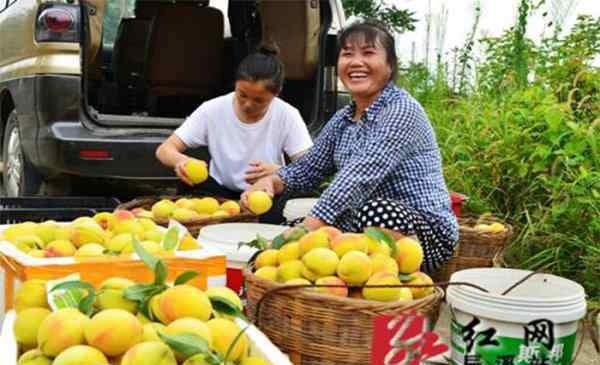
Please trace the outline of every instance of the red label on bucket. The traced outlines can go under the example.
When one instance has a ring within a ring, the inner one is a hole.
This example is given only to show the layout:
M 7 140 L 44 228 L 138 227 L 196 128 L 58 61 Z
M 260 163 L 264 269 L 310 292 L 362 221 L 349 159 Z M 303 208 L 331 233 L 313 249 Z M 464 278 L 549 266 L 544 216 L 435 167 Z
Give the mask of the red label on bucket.
M 398 316 L 379 316 L 374 319 L 374 325 L 371 358 L 370 365 L 421 365 L 425 360 L 447 352 L 449 347 L 446 344 L 438 343 L 439 336 L 432 332 L 426 331 L 426 324 L 427 320 L 424 316 L 414 312 L 406 313 Z

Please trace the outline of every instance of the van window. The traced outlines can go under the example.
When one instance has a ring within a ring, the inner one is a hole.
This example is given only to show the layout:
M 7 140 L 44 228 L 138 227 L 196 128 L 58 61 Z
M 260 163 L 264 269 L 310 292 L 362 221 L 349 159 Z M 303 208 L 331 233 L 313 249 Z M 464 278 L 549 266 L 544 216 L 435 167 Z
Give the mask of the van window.
M 134 15 L 135 1 L 137 0 L 108 0 L 103 22 L 103 46 L 109 48 L 113 46 L 117 33 L 120 22 L 123 17 L 130 17 Z

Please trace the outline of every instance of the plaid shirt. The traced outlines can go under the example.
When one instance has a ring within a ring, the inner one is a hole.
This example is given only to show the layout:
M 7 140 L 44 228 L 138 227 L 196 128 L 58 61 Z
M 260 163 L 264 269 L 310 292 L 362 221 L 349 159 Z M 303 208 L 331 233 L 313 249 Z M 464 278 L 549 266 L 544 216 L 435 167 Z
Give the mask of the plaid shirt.
M 406 92 L 390 82 L 371 106 L 367 108 L 359 122 L 352 121 L 355 105 L 348 105 L 337 112 L 325 126 L 310 149 L 298 160 L 279 170 L 278 174 L 285 184 L 286 192 L 307 191 L 316 188 L 325 177 L 335 173 L 335 177 L 321 196 L 310 215 L 348 231 L 353 231 L 357 211 L 370 200 L 376 198 L 394 199 L 420 212 L 432 226 L 443 225 L 452 235 L 449 239 L 456 240 L 458 236 L 456 219 L 452 212 L 449 195 L 443 176 L 440 151 L 437 145 L 434 132 L 420 104 Z

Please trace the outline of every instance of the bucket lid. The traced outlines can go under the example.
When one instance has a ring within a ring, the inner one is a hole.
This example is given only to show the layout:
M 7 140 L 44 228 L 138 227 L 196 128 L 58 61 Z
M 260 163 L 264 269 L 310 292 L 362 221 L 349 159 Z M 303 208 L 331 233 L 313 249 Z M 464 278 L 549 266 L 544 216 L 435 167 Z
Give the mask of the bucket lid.
M 575 282 L 555 275 L 545 274 L 535 274 L 505 295 L 502 293 L 532 272 L 524 270 L 497 268 L 478 268 L 458 271 L 452 275 L 449 282 L 464 282 L 474 284 L 488 290 L 488 294 L 470 286 L 449 286 L 447 292 L 447 298 L 449 305 L 466 313 L 497 320 L 506 321 L 509 317 L 512 322 L 527 323 L 541 317 L 547 318 L 557 323 L 576 321 L 582 318 L 586 312 L 585 292 L 582 286 Z
M 226 223 L 206 226 L 200 230 L 198 238 L 199 242 L 215 247 L 222 251 L 226 254 L 228 260 L 233 261 L 246 263 L 258 249 L 243 246 L 238 249 L 239 242 L 247 242 L 256 239 L 258 235 L 268 240 L 272 239 L 283 232 L 290 227 L 267 224 L 251 223 Z

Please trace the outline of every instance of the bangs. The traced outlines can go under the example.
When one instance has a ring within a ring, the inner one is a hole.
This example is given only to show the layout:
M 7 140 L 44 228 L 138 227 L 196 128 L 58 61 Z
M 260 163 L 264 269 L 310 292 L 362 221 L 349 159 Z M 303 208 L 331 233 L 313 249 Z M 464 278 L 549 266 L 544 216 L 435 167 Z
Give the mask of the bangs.
M 339 38 L 338 45 L 339 50 L 343 49 L 351 45 L 360 45 L 365 44 L 370 47 L 376 47 L 377 45 L 384 46 L 381 37 L 383 36 L 379 30 L 375 28 L 367 26 L 356 26 L 343 31 Z

